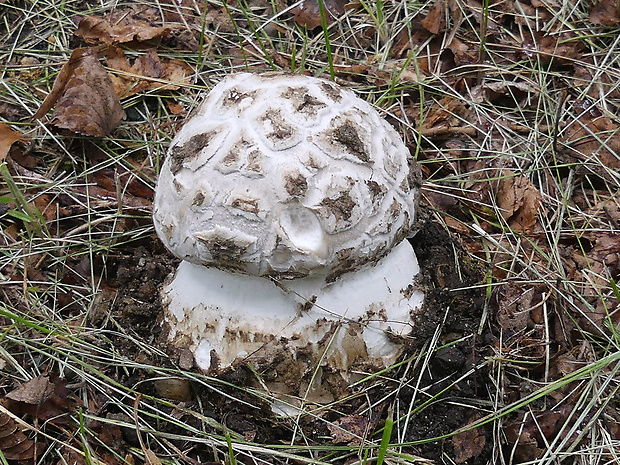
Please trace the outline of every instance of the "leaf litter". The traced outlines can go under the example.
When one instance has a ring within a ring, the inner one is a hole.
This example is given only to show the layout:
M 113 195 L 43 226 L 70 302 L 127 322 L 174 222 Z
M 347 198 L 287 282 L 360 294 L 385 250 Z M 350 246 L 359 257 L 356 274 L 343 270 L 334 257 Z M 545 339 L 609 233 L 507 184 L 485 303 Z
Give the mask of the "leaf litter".
M 400 409 L 398 439 L 410 456 L 439 460 L 447 453 L 455 463 L 519 462 L 567 457 L 599 436 L 600 457 L 609 458 L 620 439 L 618 403 L 610 394 L 618 380 L 613 364 L 599 367 L 597 361 L 618 352 L 619 206 L 618 66 L 614 63 L 601 67 L 617 45 L 609 38 L 619 23 L 615 1 L 601 0 L 568 13 L 553 2 L 460 2 L 437 0 L 415 10 L 394 4 L 382 9 L 367 2 L 302 2 L 289 11 L 285 2 L 162 2 L 75 14 L 71 19 L 74 48 L 43 102 L 27 101 L 36 117 L 54 131 L 54 139 L 29 122 L 23 102 L 6 93 L 0 103 L 0 157 L 6 159 L 0 216 L 6 258 L 2 263 L 2 324 L 9 339 L 1 370 L 4 380 L 16 379 L 6 367 L 30 367 L 42 333 L 60 353 L 69 346 L 84 365 L 65 368 L 52 357 L 41 357 L 63 377 L 20 373 L 20 380 L 30 379 L 14 390 L 4 388 L 0 421 L 0 448 L 9 460 L 32 461 L 47 447 L 68 462 L 87 463 L 84 449 L 106 463 L 158 463 L 165 454 L 209 463 L 225 455 L 226 446 L 199 447 L 194 438 L 227 435 L 261 445 L 287 442 L 302 451 L 305 444 L 330 444 L 361 450 L 379 437 L 385 395 Z M 425 173 L 420 231 L 413 242 L 425 271 L 421 281 L 427 292 L 427 312 L 416 321 L 416 337 L 409 342 L 410 362 L 353 397 L 294 424 L 265 415 L 265 404 L 241 388 L 245 376 L 261 376 L 245 366 L 227 376 L 228 387 L 203 384 L 187 356 L 152 349 L 163 347 L 158 287 L 176 263 L 153 238 L 149 214 L 159 159 L 179 120 L 194 105 L 195 87 L 209 87 L 231 69 L 324 73 L 331 58 L 336 81 L 354 88 L 380 106 L 405 137 Z M 41 96 L 42 59 L 11 60 L 3 74 L 6 83 L 24 82 L 34 96 Z M 117 389 L 137 389 L 144 397 L 121 400 L 93 382 L 93 376 L 112 380 Z M 70 434 L 77 408 L 87 413 L 87 429 L 98 445 Z M 325 9 L 333 56 L 317 45 L 323 37 L 320 3 Z M 44 422 L 46 434 L 59 432 L 66 443 L 31 439 Z M 567 379 L 589 366 L 596 383 Z M 66 387 L 71 377 L 85 400 L 82 406 Z M 602 398 L 601 406 L 580 415 L 585 401 Z M 166 375 L 179 364 L 193 377 L 189 383 L 182 372 Z M 148 422 L 153 410 L 162 419 L 156 429 Z M 493 408 L 497 413 L 492 429 L 484 416 Z M 15 22 L 20 10 L 7 10 L 5 20 Z M 255 458 L 241 443 L 233 442 L 243 456 Z M 592 32 L 588 41 L 576 32 L 582 26 Z M 511 408 L 529 395 L 534 397 L 527 405 Z M 545 395 L 535 396 L 541 386 L 553 386 Z M 20 330 L 34 342 L 20 343 Z M 333 461 L 347 463 L 344 454 Z

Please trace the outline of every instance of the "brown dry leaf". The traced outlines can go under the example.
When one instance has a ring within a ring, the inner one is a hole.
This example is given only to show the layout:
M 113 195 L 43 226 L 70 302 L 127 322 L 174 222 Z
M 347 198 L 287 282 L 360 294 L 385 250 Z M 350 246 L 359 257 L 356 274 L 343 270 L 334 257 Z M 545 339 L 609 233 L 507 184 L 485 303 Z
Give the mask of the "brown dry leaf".
M 500 209 L 503 218 L 507 220 L 508 224 L 513 231 L 524 233 L 532 231 L 535 227 L 538 221 L 538 214 L 542 205 L 542 198 L 541 194 L 531 181 L 522 175 L 512 176 L 510 170 L 504 170 L 503 175 L 509 176 L 500 180 L 497 192 L 497 204 Z
M 19 120 L 22 116 L 22 109 L 16 105 L 6 102 L 0 101 L 0 118 L 8 121 L 15 122 Z
M 171 30 L 166 27 L 155 27 L 131 14 L 124 14 L 119 18 L 113 18 L 112 21 L 96 16 L 87 16 L 82 18 L 74 35 L 91 44 L 103 43 L 108 45 L 124 43 L 135 41 L 142 42 L 166 36 Z
M 466 111 L 464 103 L 461 99 L 457 99 L 447 95 L 432 105 L 428 113 L 423 122 L 423 131 L 440 126 L 443 127 L 461 126 L 462 122 L 458 115 L 463 115 Z
M 72 215 L 72 210 L 61 205 L 57 196 L 49 193 L 45 193 L 38 196 L 30 203 L 31 207 L 37 208 L 46 222 L 50 222 L 54 220 Z
M 564 143 L 561 152 L 573 162 L 580 162 L 577 166 L 577 174 L 583 174 L 587 172 L 595 173 L 602 178 L 613 182 L 617 182 L 617 174 L 620 170 L 620 127 L 609 118 L 605 116 L 599 116 L 594 108 L 592 111 L 584 111 L 578 120 L 573 121 L 566 129 L 563 137 Z
M 327 426 L 331 434 L 333 443 L 337 444 L 346 443 L 350 446 L 359 445 L 365 436 L 369 421 L 367 418 L 357 414 L 341 417 L 332 424 L 328 422 Z
M 11 410 L 17 413 L 30 415 L 42 421 L 49 421 L 56 424 L 61 424 L 67 421 L 64 414 L 75 409 L 79 402 L 69 394 L 69 392 L 64 381 L 56 377 L 50 377 L 43 375 L 39 376 L 21 385 L 6 395 L 7 400 L 12 401 Z
M 309 29 L 313 29 L 322 25 L 321 16 L 318 0 L 308 0 L 310 1 L 305 1 L 291 10 L 294 16 L 293 20 L 299 24 L 305 26 Z M 323 4 L 325 9 L 327 24 L 330 24 L 339 18 L 345 12 L 345 6 L 348 2 L 348 0 L 324 0 Z
M 598 99 L 600 95 L 605 95 L 607 99 L 615 100 L 620 98 L 620 89 L 618 89 L 616 71 L 614 68 L 600 68 L 592 62 L 585 64 L 574 64 L 574 78 L 572 85 L 586 91 L 588 96 L 594 101 Z M 590 61 L 591 57 L 585 58 Z
M 151 450 L 147 448 L 143 448 L 143 452 L 145 456 L 146 461 L 144 462 L 148 465 L 161 465 L 161 462 L 155 453 Z
M 0 123 L 0 161 L 4 161 L 13 144 L 19 141 L 24 141 L 29 139 L 23 134 L 19 131 L 14 130 L 8 125 L 4 123 Z
M 498 311 L 497 320 L 499 324 L 504 331 L 511 330 L 517 332 L 525 330 L 528 326 L 530 319 L 530 313 L 533 303 L 535 292 L 534 288 L 525 288 L 517 284 L 507 283 L 501 287 L 498 297 Z
M 574 37 L 567 33 L 563 33 L 559 35 L 546 35 L 541 38 L 539 44 L 539 50 L 542 55 L 553 59 L 556 65 L 562 64 L 573 63 L 576 59 L 580 59 L 582 56 L 581 50 L 582 46 L 581 42 L 574 40 Z
M 580 59 L 582 55 L 581 50 L 581 43 L 576 40 L 571 40 L 573 37 L 565 33 L 554 35 L 546 35 L 537 32 L 533 38 L 528 38 L 522 45 L 522 55 L 526 58 L 533 58 L 537 56 L 541 63 L 547 64 L 552 62 L 556 66 L 561 65 L 572 64 L 576 59 Z
M 180 84 L 188 82 L 188 77 L 192 71 L 189 65 L 179 60 L 161 60 L 154 49 L 148 50 L 145 54 L 140 56 L 131 64 L 125 55 L 123 50 L 119 48 L 110 48 L 106 61 L 107 66 L 119 71 L 111 76 L 112 82 L 117 94 L 125 98 L 135 94 L 149 90 L 177 90 Z
M 460 40 L 455 36 L 448 47 L 448 49 L 453 52 L 455 66 L 471 65 L 476 63 L 478 59 L 478 52 L 470 47 L 470 45 Z
M 74 50 L 69 60 L 62 68 L 55 82 L 51 91 L 34 117 L 41 118 L 56 103 L 50 124 L 62 129 L 67 129 L 73 132 L 89 136 L 102 137 L 111 133 L 126 116 L 115 91 L 109 76 L 97 58 L 93 49 L 83 48 Z
M 595 25 L 612 26 L 620 23 L 620 4 L 615 0 L 600 0 L 595 3 L 590 11 L 590 15 L 589 18 L 591 23 Z
M 595 333 L 606 332 L 605 327 L 609 324 L 617 326 L 620 319 L 620 313 L 616 311 L 619 305 L 618 301 L 612 294 L 604 298 L 600 298 L 600 290 L 608 287 L 611 279 L 616 279 L 620 270 L 620 234 L 613 232 L 594 232 L 580 238 L 580 243 L 584 246 L 574 246 L 564 249 L 564 255 L 568 257 L 564 261 L 567 271 L 567 278 L 580 285 L 580 294 L 589 301 L 590 305 L 584 306 L 583 313 L 579 319 L 580 326 L 588 331 Z
M 34 441 L 30 439 L 24 434 L 15 421 L 8 413 L 0 410 L 0 450 L 5 458 L 10 461 L 17 461 L 30 462 L 36 460 L 36 450 Z M 2 407 L 6 408 L 3 402 Z
M 54 385 L 52 384 L 47 376 L 40 375 L 38 377 L 24 383 L 6 395 L 7 398 L 13 401 L 36 405 L 41 404 L 48 400 L 54 393 Z
M 471 91 L 472 100 L 477 103 L 492 102 L 503 96 L 509 96 L 517 104 L 526 97 L 532 95 L 537 96 L 540 90 L 530 83 L 519 81 L 497 81 L 495 82 L 486 82 L 481 85 L 474 87 Z
M 539 28 L 539 24 L 544 24 L 554 15 L 547 9 L 554 6 L 548 2 L 541 2 L 537 0 L 531 0 L 530 5 L 526 2 L 511 2 L 506 5 L 502 5 L 504 11 L 509 14 L 513 15 L 515 23 L 524 26 L 528 29 L 532 30 L 536 30 Z
M 437 34 L 441 32 L 445 31 L 446 25 L 447 24 L 446 19 L 447 9 L 445 0 L 436 0 L 426 16 L 422 19 L 421 23 L 423 27 L 433 34 Z
M 456 435 L 452 439 L 455 455 L 454 459 L 457 464 L 463 463 L 470 459 L 479 455 L 483 452 L 484 447 L 486 443 L 486 436 L 482 427 L 478 427 Z M 470 422 L 470 423 L 480 418 L 476 416 Z
M 171 113 L 172 115 L 177 116 L 181 116 L 185 117 L 187 115 L 187 111 L 181 104 L 174 102 L 167 102 L 166 104 L 168 109 Z
M 563 428 L 571 413 L 574 408 L 573 404 L 569 403 L 557 408 L 534 413 L 534 419 L 529 412 L 521 420 L 510 422 L 504 427 L 504 431 L 508 440 L 512 444 L 518 443 L 515 452 L 515 459 L 522 461 L 530 461 L 540 457 L 547 450 L 546 445 L 553 441 L 560 432 L 564 435 L 571 428 Z M 570 420 L 574 420 L 574 415 Z

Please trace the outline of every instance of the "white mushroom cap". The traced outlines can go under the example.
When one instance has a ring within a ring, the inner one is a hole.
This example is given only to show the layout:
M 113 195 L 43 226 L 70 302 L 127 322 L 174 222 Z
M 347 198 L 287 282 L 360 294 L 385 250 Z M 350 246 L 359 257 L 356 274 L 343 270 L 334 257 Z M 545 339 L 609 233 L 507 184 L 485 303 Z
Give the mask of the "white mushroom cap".
M 195 264 L 259 276 L 294 278 L 320 274 L 332 281 L 342 274 L 379 260 L 396 244 L 411 233 L 415 215 L 416 183 L 415 166 L 406 147 L 397 133 L 373 107 L 347 90 L 325 80 L 304 76 L 235 74 L 216 85 L 174 139 L 161 171 L 154 202 L 154 223 L 159 236 L 167 247 L 179 257 Z

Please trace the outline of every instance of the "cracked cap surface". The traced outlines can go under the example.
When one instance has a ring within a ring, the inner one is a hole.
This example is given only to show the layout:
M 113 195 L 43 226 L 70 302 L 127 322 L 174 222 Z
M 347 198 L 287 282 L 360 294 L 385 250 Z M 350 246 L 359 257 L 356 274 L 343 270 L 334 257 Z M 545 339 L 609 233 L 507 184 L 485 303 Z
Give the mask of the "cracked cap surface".
M 417 198 L 417 168 L 398 133 L 369 104 L 333 82 L 305 76 L 285 75 L 259 75 L 244 73 L 231 75 L 215 86 L 173 140 L 159 177 L 154 204 L 154 222 L 157 233 L 167 247 L 180 258 L 196 264 L 259 276 L 293 278 L 325 273 L 328 281 L 365 265 L 375 263 L 412 232 Z

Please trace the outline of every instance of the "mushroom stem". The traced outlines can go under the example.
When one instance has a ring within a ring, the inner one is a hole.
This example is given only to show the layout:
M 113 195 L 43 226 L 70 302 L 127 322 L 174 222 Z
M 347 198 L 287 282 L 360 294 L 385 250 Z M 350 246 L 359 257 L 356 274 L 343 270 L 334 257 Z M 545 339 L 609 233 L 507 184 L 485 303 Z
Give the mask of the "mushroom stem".
M 275 349 L 293 352 L 305 347 L 314 349 L 337 325 L 347 337 L 337 336 L 329 349 L 329 356 L 338 361 L 345 372 L 355 360 L 367 357 L 383 366 L 388 366 L 396 361 L 402 346 L 391 341 L 389 335 L 406 336 L 412 331 L 411 315 L 422 306 L 423 293 L 412 290 L 413 281 L 419 270 L 417 259 L 409 242 L 404 241 L 374 266 L 366 266 L 354 272 L 347 273 L 328 285 L 321 277 L 308 277 L 277 282 L 266 278 L 233 273 L 182 262 L 173 279 L 164 289 L 164 299 L 173 339 L 190 339 L 197 365 L 204 370 L 227 368 L 237 359 L 274 356 L 269 351 Z

